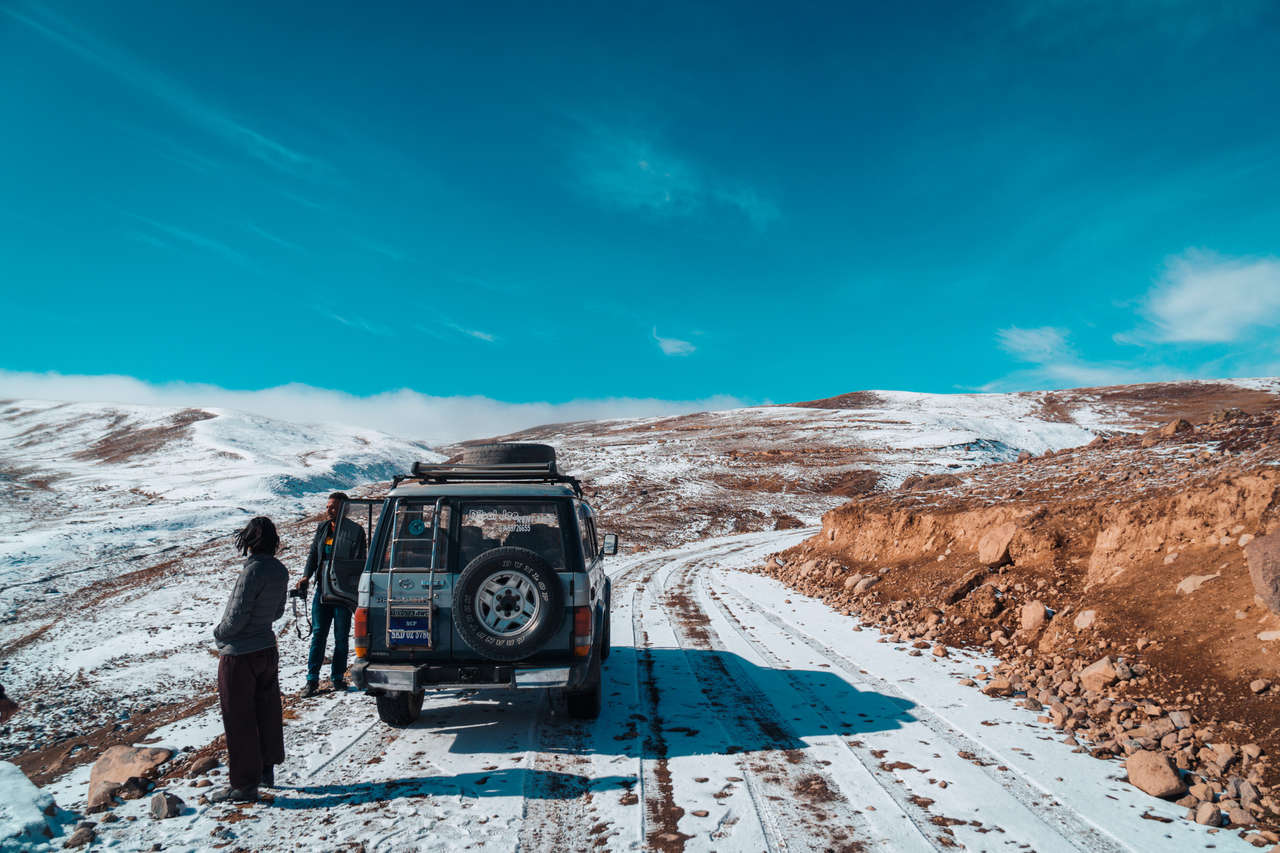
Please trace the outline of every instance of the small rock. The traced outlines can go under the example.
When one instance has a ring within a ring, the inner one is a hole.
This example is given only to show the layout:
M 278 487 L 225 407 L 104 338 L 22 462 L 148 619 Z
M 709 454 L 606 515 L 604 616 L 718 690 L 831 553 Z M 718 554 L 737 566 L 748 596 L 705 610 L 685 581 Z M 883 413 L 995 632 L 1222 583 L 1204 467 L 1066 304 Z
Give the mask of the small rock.
M 1271 686 L 1271 682 L 1266 679 L 1256 679 L 1251 682 L 1249 686 L 1251 691 L 1255 694 L 1260 694 L 1267 690 Z
M 1187 793 L 1187 788 L 1165 754 L 1152 750 L 1143 750 L 1134 753 L 1128 757 L 1125 764 L 1130 782 L 1144 792 L 1152 796 L 1164 799 L 1176 799 Z
M 1255 824 L 1256 820 L 1250 812 L 1241 807 L 1236 807 L 1231 809 L 1227 812 L 1227 816 L 1231 824 L 1238 826 L 1251 826 Z
M 174 817 L 180 814 L 185 804 L 179 797 L 168 792 L 160 792 L 155 794 L 150 803 L 150 816 L 156 819 L 165 819 Z
M 203 775 L 207 773 L 218 766 L 218 761 L 213 755 L 206 755 L 193 760 L 187 770 L 187 777 L 193 777 Z
M 854 588 L 854 593 L 861 593 L 865 592 L 881 580 L 878 575 L 872 575 L 862 578 Z
M 693 816 L 702 818 L 708 816 L 709 812 L 707 810 L 700 809 L 694 810 L 691 813 Z
M 146 795 L 150 786 L 147 780 L 141 777 L 136 776 L 128 778 L 117 790 L 116 795 L 123 800 L 135 800 L 140 799 Z
M 1222 812 L 1211 802 L 1201 802 L 1195 812 L 1195 820 L 1198 824 L 1210 826 L 1221 826 L 1222 820 Z
M 1084 689 L 1096 692 L 1101 692 L 1117 680 L 1118 676 L 1110 657 L 1106 656 L 1090 665 L 1080 672 L 1079 679 Z
M 1086 630 L 1094 625 L 1096 618 L 1096 610 L 1083 610 L 1075 618 L 1073 624 L 1077 630 Z
M 985 694 L 991 696 L 1011 696 L 1014 691 L 1012 684 L 1009 679 L 1002 677 L 995 677 L 980 690 Z
M 948 652 L 946 646 L 942 644 L 935 644 L 932 649 L 932 655 L 939 657 L 948 657 Z
M 81 825 L 64 841 L 63 846 L 66 849 L 72 849 L 86 846 L 96 839 L 96 834 L 94 829 L 90 824 L 89 826 Z
M 1209 575 L 1191 575 L 1186 577 L 1177 584 L 1176 593 L 1187 595 L 1194 593 L 1204 584 L 1221 576 L 1220 572 Z

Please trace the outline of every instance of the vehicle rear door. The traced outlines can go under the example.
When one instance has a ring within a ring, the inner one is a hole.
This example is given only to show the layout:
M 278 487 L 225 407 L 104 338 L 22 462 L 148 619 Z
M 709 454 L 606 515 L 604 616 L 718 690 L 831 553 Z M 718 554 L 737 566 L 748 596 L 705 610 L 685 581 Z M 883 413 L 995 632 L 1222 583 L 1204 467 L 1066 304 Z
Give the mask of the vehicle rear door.
M 321 573 L 323 601 L 330 603 L 337 603 L 352 609 L 356 607 L 360 577 L 365 568 L 369 547 L 386 498 L 360 498 L 343 501 L 335 526 L 332 551 Z

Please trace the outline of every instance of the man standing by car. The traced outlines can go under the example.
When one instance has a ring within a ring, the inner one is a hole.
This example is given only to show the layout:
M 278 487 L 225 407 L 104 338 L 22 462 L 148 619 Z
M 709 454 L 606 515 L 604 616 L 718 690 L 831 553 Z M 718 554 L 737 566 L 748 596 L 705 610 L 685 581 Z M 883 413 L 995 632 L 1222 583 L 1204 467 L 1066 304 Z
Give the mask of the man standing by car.
M 330 670 L 333 689 L 339 691 L 346 689 L 345 675 L 347 666 L 352 615 L 351 610 L 339 603 L 325 601 L 326 584 L 321 573 L 334 555 L 335 547 L 344 559 L 363 558 L 366 548 L 365 534 L 362 526 L 346 518 L 338 525 L 338 519 L 348 496 L 340 491 L 328 496 L 325 519 L 319 525 L 313 538 L 303 576 L 295 588 L 305 595 L 308 583 L 314 575 L 317 581 L 311 607 L 312 631 L 306 683 L 303 696 L 314 696 L 319 690 L 319 678 L 331 625 L 334 633 L 334 651 Z

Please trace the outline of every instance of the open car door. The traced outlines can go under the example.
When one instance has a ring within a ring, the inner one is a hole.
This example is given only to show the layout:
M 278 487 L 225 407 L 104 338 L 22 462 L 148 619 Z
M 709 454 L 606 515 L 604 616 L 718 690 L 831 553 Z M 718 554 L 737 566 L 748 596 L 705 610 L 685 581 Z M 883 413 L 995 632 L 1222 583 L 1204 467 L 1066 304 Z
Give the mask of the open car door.
M 364 570 L 370 542 L 385 502 L 384 498 L 347 499 L 343 504 L 337 520 L 332 554 L 327 560 L 321 573 L 321 594 L 323 602 L 340 604 L 352 609 L 356 607 L 360 577 Z

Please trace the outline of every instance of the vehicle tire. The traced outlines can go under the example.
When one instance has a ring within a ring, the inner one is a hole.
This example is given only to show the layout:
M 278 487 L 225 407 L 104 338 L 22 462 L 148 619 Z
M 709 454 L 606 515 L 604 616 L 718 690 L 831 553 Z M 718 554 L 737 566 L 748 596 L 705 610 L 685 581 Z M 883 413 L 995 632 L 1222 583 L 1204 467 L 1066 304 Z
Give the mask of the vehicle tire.
M 589 720 L 598 718 L 601 709 L 602 695 L 602 685 L 601 656 L 597 650 L 596 654 L 592 655 L 587 682 L 585 686 L 579 689 L 568 691 L 566 696 L 568 713 L 571 718 Z
M 600 658 L 602 662 L 608 659 L 611 652 L 611 607 L 607 607 L 605 611 L 603 619 L 603 625 L 601 637 Z
M 421 693 L 396 692 L 376 696 L 378 715 L 383 722 L 394 727 L 404 727 L 410 725 L 416 721 L 420 714 L 424 697 Z
M 516 547 L 503 547 L 490 550 L 478 556 L 463 569 L 455 585 L 452 606 L 452 616 L 455 632 L 480 655 L 490 660 L 509 662 L 519 661 L 539 651 L 560 628 L 565 616 L 564 592 L 558 575 L 545 559 L 532 550 Z
M 469 446 L 463 449 L 462 464 L 491 465 L 522 463 L 556 462 L 555 449 L 549 445 L 533 443 L 493 443 Z

